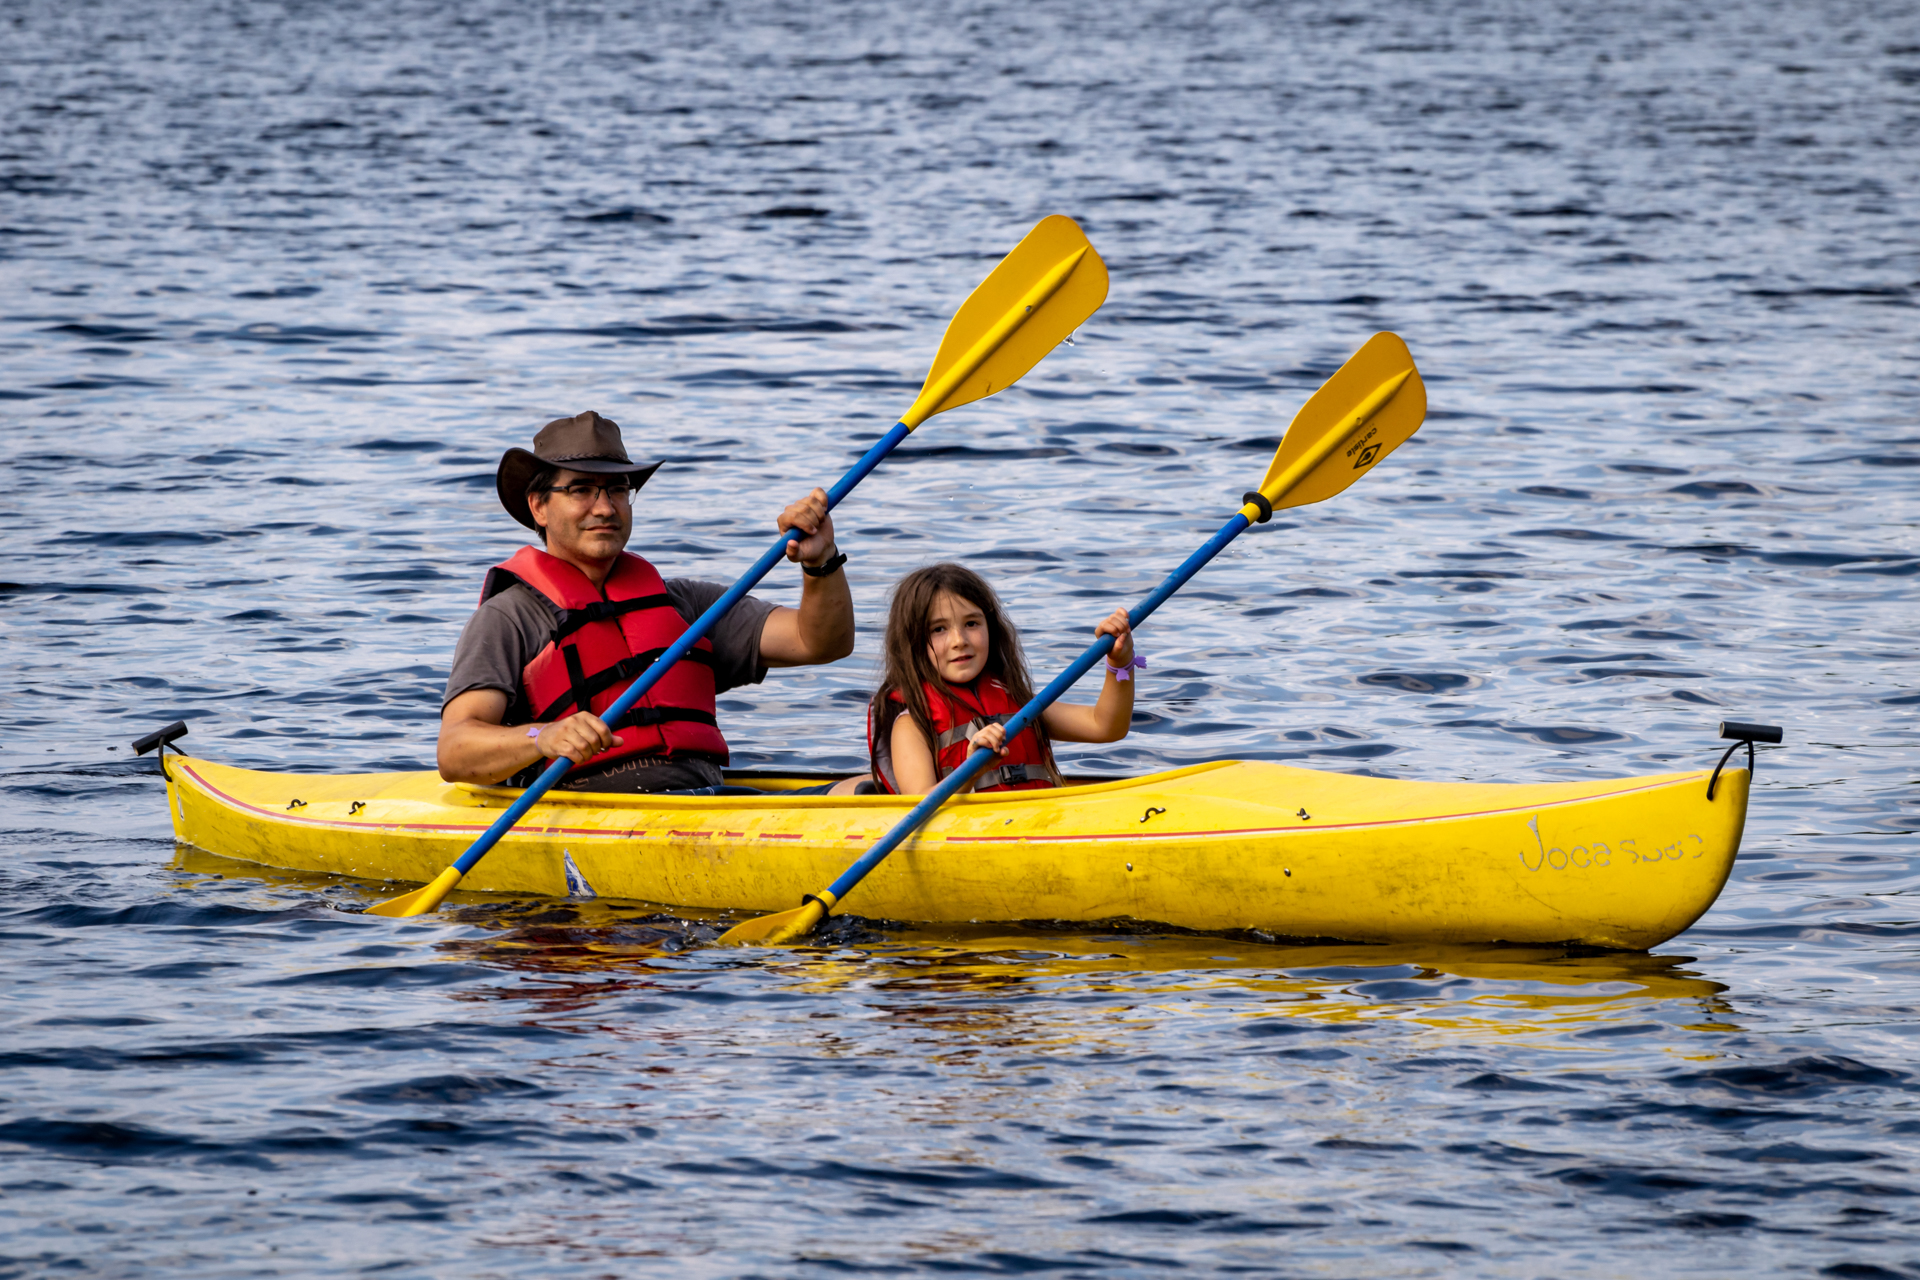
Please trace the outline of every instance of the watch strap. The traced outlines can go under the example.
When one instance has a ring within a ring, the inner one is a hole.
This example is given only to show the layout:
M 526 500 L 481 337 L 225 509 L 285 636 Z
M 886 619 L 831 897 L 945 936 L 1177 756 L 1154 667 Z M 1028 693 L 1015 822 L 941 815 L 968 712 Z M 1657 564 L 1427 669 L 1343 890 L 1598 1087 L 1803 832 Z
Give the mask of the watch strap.
M 830 575 L 840 570 L 848 560 L 847 553 L 839 552 L 830 559 L 818 566 L 801 565 L 803 572 L 810 577 L 822 578 Z

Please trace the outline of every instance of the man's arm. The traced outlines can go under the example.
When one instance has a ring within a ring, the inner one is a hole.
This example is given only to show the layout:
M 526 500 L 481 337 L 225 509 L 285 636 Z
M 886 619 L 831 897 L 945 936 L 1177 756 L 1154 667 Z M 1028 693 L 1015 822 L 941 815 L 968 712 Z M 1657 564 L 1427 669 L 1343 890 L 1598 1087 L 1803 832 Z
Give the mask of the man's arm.
M 854 619 L 850 590 L 843 569 L 822 577 L 803 575 L 800 608 L 775 607 L 767 616 L 760 635 L 761 660 L 769 667 L 823 664 L 844 658 L 854 650 Z M 838 555 L 824 490 L 815 489 L 808 497 L 787 507 L 778 520 L 779 529 L 797 534 L 787 547 L 787 558 L 815 568 Z
M 528 737 L 529 726 L 503 726 L 509 695 L 495 689 L 473 689 L 456 696 L 443 708 L 436 759 L 443 781 L 491 785 L 504 780 L 536 761 L 566 756 L 577 765 L 618 743 L 618 739 L 597 716 L 581 712 L 541 727 L 537 737 Z

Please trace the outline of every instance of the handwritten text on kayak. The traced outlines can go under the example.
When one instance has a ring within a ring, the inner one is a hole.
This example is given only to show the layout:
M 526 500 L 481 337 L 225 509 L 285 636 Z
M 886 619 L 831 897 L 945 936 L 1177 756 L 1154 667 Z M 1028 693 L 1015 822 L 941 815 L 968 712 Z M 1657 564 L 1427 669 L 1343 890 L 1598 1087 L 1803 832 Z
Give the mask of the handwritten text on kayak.
M 1537 814 L 1527 823 L 1535 837 L 1537 852 L 1533 854 L 1523 851 L 1517 856 L 1528 871 L 1577 869 L 1612 866 L 1615 853 L 1627 859 L 1627 865 L 1698 858 L 1705 855 L 1706 843 L 1699 834 L 1691 834 L 1674 843 L 1647 851 L 1638 850 L 1636 839 L 1621 839 L 1611 844 L 1595 841 L 1565 849 L 1545 846 L 1539 832 Z

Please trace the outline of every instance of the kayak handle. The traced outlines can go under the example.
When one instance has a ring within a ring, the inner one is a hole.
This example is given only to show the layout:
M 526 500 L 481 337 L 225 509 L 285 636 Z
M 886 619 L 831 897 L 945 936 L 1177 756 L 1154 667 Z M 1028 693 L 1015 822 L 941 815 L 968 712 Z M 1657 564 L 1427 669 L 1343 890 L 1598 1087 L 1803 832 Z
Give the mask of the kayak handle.
M 165 761 L 167 746 L 188 733 L 188 728 L 184 721 L 177 721 L 138 739 L 131 744 L 136 756 L 144 755 L 149 751 L 158 748 L 159 753 L 157 758 L 162 776 L 170 780 Z
M 143 755 L 157 747 L 161 749 L 164 756 L 164 747 L 179 738 L 187 735 L 188 729 L 184 721 L 177 721 L 137 739 L 131 744 L 136 756 Z
M 1755 741 L 1778 744 L 1784 739 L 1782 727 L 1739 722 L 1722 722 L 1719 727 L 1719 738 L 1733 740 L 1714 770 L 1707 789 L 1708 802 L 1713 799 L 1718 778 L 1734 752 L 1745 744 L 1748 756 L 1747 765 L 1750 775 L 1755 771 Z

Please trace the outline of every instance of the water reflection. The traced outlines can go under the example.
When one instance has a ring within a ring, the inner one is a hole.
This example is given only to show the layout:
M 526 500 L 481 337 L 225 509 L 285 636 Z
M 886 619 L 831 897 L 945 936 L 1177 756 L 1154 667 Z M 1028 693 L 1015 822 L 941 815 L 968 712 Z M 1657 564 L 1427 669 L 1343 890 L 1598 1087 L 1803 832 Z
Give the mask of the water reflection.
M 680 981 L 704 972 L 724 974 L 749 966 L 796 996 L 875 998 L 885 1003 L 888 1017 L 960 1034 L 1017 1017 L 1058 1027 L 1064 1007 L 1084 1012 L 1178 1004 L 1184 1013 L 1248 1020 L 1246 1035 L 1275 1037 L 1290 1031 L 1265 1019 L 1322 1023 L 1329 1031 L 1386 1018 L 1460 1038 L 1517 1037 L 1574 1050 L 1597 1036 L 1636 1034 L 1651 1017 L 1701 1030 L 1738 1031 L 1720 985 L 1690 968 L 1691 957 L 1561 947 L 1374 945 L 1279 945 L 1238 936 L 1177 933 L 1116 921 L 1114 930 L 1082 927 L 922 926 L 838 916 L 812 946 L 788 950 L 718 948 L 712 944 L 736 920 L 727 914 L 607 900 L 560 902 L 465 894 L 445 916 L 469 936 L 434 943 L 440 952 L 512 971 L 523 984 L 489 992 L 498 998 L 529 999 L 554 1012 L 568 1012 L 614 995 L 644 990 L 659 972 Z M 184 874 L 246 879 L 335 902 L 361 885 L 331 877 L 259 867 L 179 844 L 173 865 Z

